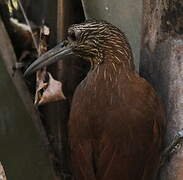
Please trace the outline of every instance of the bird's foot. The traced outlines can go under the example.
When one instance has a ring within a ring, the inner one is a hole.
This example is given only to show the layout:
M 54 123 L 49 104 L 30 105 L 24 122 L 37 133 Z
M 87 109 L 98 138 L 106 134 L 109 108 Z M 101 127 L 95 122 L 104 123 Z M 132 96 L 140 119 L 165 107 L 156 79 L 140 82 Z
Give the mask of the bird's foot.
M 172 156 L 176 153 L 177 153 L 180 148 L 182 147 L 183 143 L 183 129 L 181 130 L 176 134 L 171 143 L 168 147 L 166 147 L 162 154 L 161 163 L 161 168 L 165 163 L 165 162 L 169 161 Z

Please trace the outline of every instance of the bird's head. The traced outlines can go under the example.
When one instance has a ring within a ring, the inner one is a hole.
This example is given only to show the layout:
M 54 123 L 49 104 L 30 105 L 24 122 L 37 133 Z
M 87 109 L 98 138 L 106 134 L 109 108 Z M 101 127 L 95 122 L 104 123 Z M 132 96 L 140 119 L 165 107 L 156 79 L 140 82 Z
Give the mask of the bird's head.
M 100 64 L 108 59 L 119 63 L 125 59 L 130 59 L 131 66 L 133 66 L 132 55 L 130 47 L 126 38 L 124 34 L 117 28 L 111 24 L 104 21 L 91 20 L 80 24 L 74 24 L 68 28 L 68 35 L 67 40 L 62 42 L 55 47 L 44 54 L 40 57 L 33 63 L 29 66 L 25 73 L 25 75 L 32 73 L 43 67 L 50 65 L 66 56 L 74 54 L 74 55 L 79 56 L 86 60 L 90 61 L 93 64 Z M 114 56 L 115 53 L 116 58 L 104 58 L 107 56 Z

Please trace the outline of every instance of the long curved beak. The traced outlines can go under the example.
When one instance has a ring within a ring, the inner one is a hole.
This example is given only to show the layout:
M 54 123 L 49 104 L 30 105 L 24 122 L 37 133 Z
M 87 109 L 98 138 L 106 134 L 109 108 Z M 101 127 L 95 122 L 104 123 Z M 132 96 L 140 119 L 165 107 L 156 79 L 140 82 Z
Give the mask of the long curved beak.
M 28 67 L 24 73 L 24 76 L 26 76 L 31 74 L 43 67 L 47 66 L 56 62 L 59 60 L 62 60 L 63 57 L 74 54 L 71 47 L 69 45 L 65 46 L 64 44 L 66 44 L 63 42 L 59 44 L 58 45 L 41 56 Z

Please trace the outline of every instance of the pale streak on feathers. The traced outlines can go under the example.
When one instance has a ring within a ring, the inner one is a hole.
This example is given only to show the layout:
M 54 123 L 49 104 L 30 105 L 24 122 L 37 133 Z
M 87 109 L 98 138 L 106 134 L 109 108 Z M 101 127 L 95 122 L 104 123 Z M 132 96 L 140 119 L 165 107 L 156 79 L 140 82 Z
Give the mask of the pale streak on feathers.
M 104 71 L 104 80 L 106 80 L 106 68 Z
M 116 55 L 115 58 L 116 58 L 118 62 L 122 62 L 121 61 Z
M 115 71 L 116 73 L 117 71 L 116 67 L 114 63 L 112 63 L 113 67 Z

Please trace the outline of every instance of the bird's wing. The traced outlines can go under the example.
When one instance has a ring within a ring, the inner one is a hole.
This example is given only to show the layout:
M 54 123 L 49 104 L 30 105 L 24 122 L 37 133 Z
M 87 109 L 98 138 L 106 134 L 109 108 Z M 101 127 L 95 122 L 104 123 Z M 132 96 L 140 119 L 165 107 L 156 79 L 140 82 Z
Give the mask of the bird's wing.
M 75 176 L 75 180 L 96 180 L 96 179 L 93 166 L 92 163 L 93 162 L 92 158 L 92 142 L 90 141 L 78 141 L 74 142 L 73 138 L 71 143 L 70 141 L 71 149 L 71 166 L 73 173 Z M 76 143 L 78 144 L 75 144 Z

